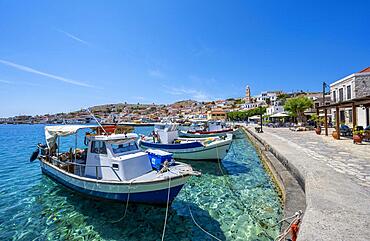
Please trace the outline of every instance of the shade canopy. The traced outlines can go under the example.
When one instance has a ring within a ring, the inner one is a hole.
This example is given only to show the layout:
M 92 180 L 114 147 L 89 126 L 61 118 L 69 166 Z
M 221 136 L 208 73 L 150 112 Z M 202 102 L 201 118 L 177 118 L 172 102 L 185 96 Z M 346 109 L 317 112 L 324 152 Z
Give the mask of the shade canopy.
M 276 113 L 270 116 L 270 118 L 278 118 L 289 117 L 289 115 L 283 112 L 279 113 Z
M 247 119 L 254 120 L 259 120 L 262 118 L 258 115 L 254 115 L 256 116 L 252 116 Z
M 99 126 L 97 125 L 63 125 L 59 126 L 46 126 L 45 129 L 45 135 L 47 146 L 50 148 L 55 144 L 57 137 L 62 136 L 67 136 L 71 135 L 76 134 L 78 130 L 82 129 L 91 128 L 95 128 Z

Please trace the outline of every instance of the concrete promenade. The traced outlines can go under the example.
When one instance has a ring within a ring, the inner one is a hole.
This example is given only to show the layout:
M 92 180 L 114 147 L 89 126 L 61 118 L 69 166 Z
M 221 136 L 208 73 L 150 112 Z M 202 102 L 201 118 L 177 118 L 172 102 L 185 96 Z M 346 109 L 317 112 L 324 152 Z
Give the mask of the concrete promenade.
M 354 145 L 351 140 L 335 140 L 330 136 L 317 135 L 312 131 L 308 132 L 294 132 L 284 128 L 264 128 L 264 133 L 256 133 L 253 127 L 248 127 L 251 132 L 261 140 L 268 145 L 274 154 L 285 161 L 285 165 L 293 168 L 296 176 L 302 177 L 304 186 L 307 206 L 305 212 L 299 235 L 299 240 L 349 240 L 370 240 L 370 145 Z

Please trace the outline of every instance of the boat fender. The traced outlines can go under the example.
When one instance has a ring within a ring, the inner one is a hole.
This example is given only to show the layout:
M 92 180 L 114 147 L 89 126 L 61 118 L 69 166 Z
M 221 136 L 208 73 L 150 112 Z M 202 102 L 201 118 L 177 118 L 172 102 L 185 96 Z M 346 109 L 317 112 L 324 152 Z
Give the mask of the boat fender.
M 37 158 L 39 154 L 39 148 L 37 148 L 32 154 L 30 158 L 30 162 L 32 162 L 37 159 Z

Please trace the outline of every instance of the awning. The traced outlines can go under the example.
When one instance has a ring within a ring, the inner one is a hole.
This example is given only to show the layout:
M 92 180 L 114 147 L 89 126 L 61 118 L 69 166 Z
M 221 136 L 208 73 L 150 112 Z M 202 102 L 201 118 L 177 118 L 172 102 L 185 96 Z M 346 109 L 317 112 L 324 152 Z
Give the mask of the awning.
M 67 136 L 75 134 L 78 130 L 88 128 L 95 128 L 99 126 L 97 125 L 61 125 L 57 126 L 46 126 L 45 129 L 45 134 L 46 142 L 49 148 L 51 148 L 55 143 L 58 136 Z
M 250 120 L 259 120 L 262 118 L 258 115 L 253 116 L 247 118 Z
M 279 113 L 277 113 L 270 116 L 270 118 L 276 118 L 289 117 L 289 115 L 283 112 Z

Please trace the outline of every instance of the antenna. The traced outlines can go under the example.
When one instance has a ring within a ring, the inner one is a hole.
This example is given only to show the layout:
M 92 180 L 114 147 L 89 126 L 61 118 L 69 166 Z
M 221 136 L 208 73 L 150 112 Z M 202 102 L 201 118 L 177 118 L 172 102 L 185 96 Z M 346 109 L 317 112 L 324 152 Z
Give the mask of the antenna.
M 89 113 L 94 119 L 102 129 L 107 136 L 108 134 L 103 127 L 99 122 L 92 112 L 88 109 L 90 108 L 85 109 L 89 112 Z

